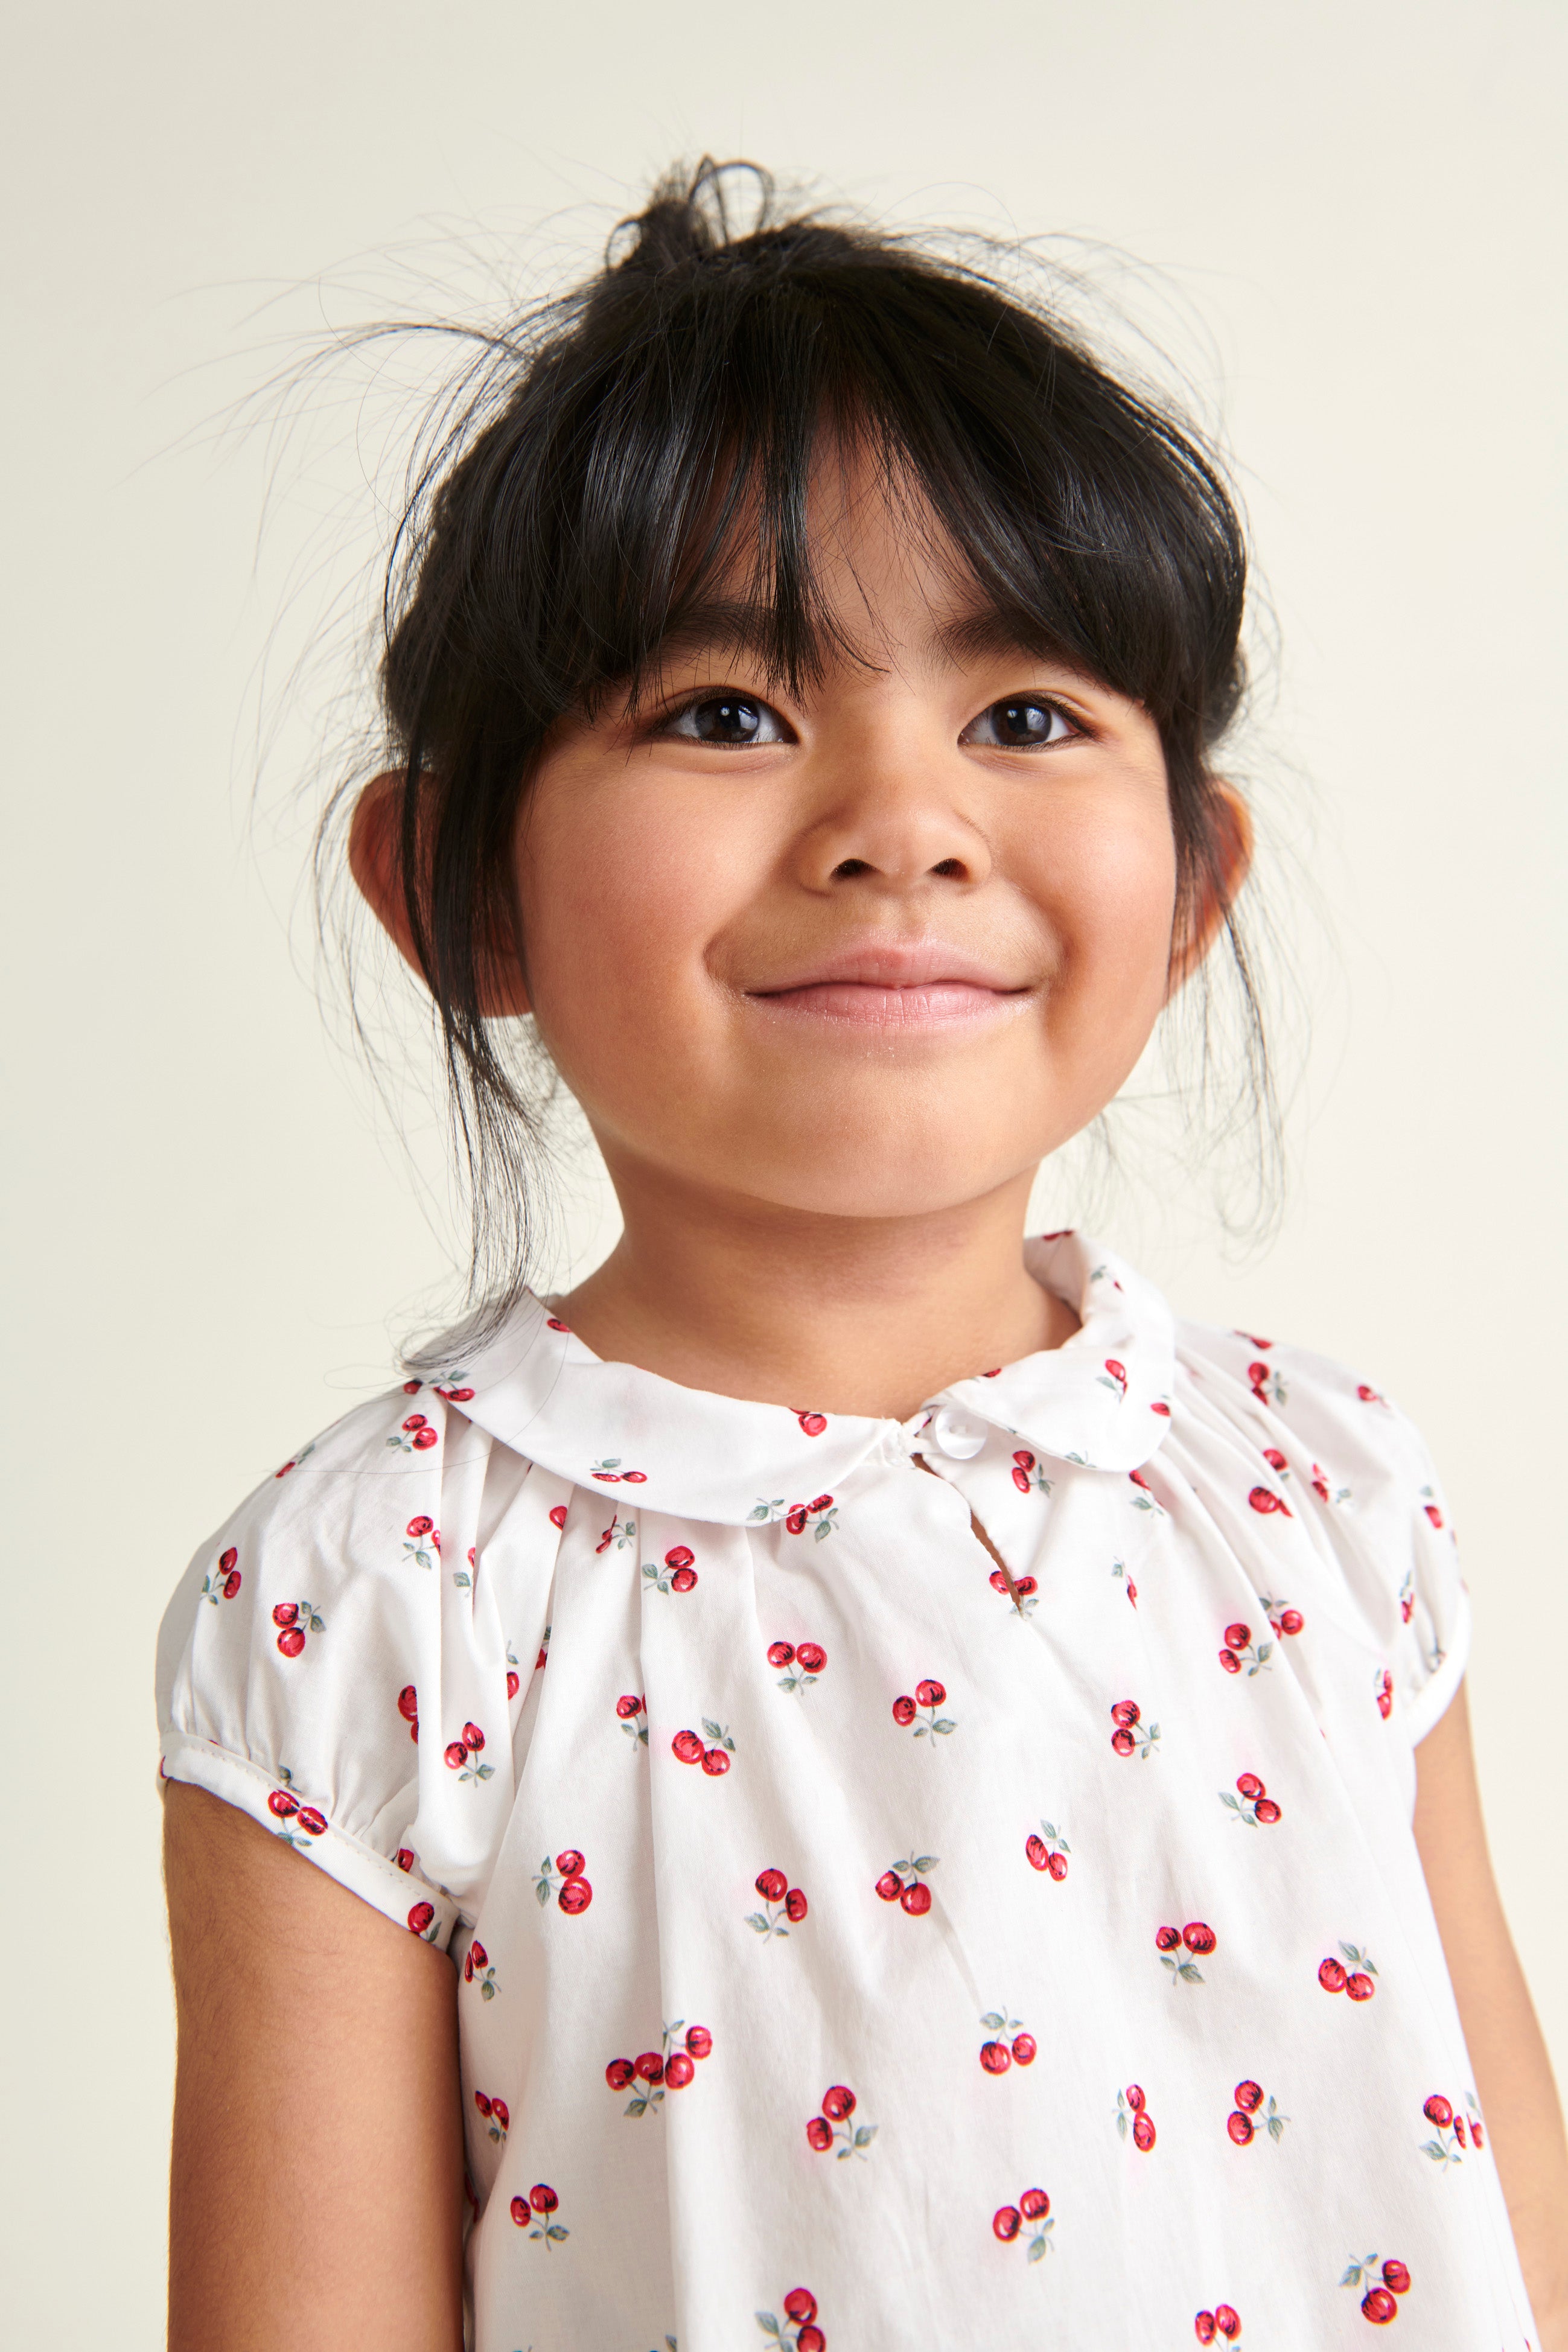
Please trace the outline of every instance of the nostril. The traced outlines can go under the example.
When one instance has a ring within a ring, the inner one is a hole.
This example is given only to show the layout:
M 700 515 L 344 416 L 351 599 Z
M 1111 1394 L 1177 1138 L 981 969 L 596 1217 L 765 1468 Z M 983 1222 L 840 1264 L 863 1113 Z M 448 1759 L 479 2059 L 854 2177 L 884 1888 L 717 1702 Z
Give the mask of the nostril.
M 956 858 L 948 858 L 936 865 L 931 871 L 937 876 L 958 879 L 966 878 L 966 869 L 962 861 Z

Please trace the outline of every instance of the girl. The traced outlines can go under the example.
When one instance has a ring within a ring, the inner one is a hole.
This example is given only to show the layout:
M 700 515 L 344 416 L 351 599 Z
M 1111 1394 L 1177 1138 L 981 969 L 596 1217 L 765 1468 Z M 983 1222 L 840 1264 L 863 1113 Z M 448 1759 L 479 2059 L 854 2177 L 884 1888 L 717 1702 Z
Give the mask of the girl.
M 900 244 L 805 216 L 730 234 L 719 173 L 664 186 L 593 283 L 494 351 L 466 427 L 420 489 L 395 550 L 383 680 L 392 764 L 353 808 L 353 878 L 436 1003 L 500 1283 L 465 1335 L 279 1467 L 198 1554 L 163 1622 L 159 1683 L 180 2044 L 173 2194 L 173 2346 L 562 2352 L 1215 2343 L 1316 2352 L 1394 2322 L 1428 2352 L 1568 2346 L 1568 2162 L 1547 2063 L 1487 1865 L 1463 1706 L 1468 1612 L 1440 1491 L 1416 1433 L 1374 1386 L 1308 1352 L 1183 1321 L 1114 1254 L 1072 1232 L 1021 1239 L 1037 1168 L 1112 1100 L 1169 1002 L 1221 948 L 1248 980 L 1235 915 L 1252 837 L 1245 805 L 1214 765 L 1239 698 L 1244 550 L 1226 489 L 1193 437 L 996 284 Z M 570 1297 L 521 1287 L 532 1040 L 584 1108 L 618 1193 L 624 1237 Z

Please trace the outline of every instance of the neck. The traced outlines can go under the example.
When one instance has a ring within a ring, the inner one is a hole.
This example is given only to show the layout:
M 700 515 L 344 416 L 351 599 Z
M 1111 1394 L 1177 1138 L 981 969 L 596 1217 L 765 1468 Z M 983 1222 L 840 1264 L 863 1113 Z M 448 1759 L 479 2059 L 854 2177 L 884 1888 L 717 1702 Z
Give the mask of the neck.
M 1063 1342 L 1079 1326 L 1072 1309 L 1036 1283 L 1022 1265 L 1022 1242 L 1031 1177 L 1027 1172 L 979 1200 L 917 1217 L 859 1220 L 800 1213 L 729 1195 L 695 1195 L 653 1171 L 611 1168 L 625 1222 L 622 1239 L 602 1266 L 557 1307 L 596 1355 L 634 1364 L 684 1385 L 807 1410 L 905 1420 L 949 1383 Z

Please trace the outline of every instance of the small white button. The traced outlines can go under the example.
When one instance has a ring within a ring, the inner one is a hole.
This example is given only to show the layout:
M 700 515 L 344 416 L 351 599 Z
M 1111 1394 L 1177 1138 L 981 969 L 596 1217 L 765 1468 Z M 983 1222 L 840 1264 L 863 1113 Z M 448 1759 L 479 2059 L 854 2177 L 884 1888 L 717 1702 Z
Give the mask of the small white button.
M 941 1451 L 951 1459 L 968 1460 L 978 1454 L 985 1445 L 987 1432 L 985 1426 L 970 1419 L 950 1408 L 944 1406 L 936 1414 L 931 1427 L 931 1436 Z

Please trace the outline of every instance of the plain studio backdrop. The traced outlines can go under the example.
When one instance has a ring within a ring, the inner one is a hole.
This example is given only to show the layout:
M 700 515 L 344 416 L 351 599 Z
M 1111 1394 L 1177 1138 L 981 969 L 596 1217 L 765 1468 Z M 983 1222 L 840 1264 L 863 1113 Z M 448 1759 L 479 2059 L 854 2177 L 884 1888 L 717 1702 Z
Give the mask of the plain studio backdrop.
M 290 441 L 218 425 L 315 331 L 398 308 L 460 312 L 586 259 L 671 157 L 744 153 L 891 218 L 1059 236 L 1174 352 L 1236 456 L 1283 648 L 1243 761 L 1312 1014 L 1283 1223 L 1268 1249 L 1239 1254 L 1134 1114 L 1121 1128 L 1134 1175 L 1105 1194 L 1099 1224 L 1194 1315 L 1314 1345 L 1386 1388 L 1423 1426 L 1448 1487 L 1476 1610 L 1471 1689 L 1490 1832 L 1510 1914 L 1558 2063 L 1568 2076 L 1563 1817 L 1564 1166 L 1562 1030 L 1568 795 L 1558 689 L 1563 640 L 1564 16 L 1555 0 L 1113 0 L 981 5 L 560 6 L 281 1 L 265 10 L 36 8 L 9 33 L 6 628 L 6 1230 L 13 1257 L 5 1636 L 10 1913 L 5 2297 L 13 2342 L 146 2352 L 161 2342 L 172 2019 L 159 1876 L 152 1654 L 158 1615 L 189 1554 L 237 1501 L 321 1423 L 387 1381 L 395 1339 L 448 1295 L 454 1224 L 436 1116 L 421 1108 L 418 1024 L 395 1121 L 321 1017 L 300 890 L 313 764 L 332 725 L 331 660 L 289 693 L 288 668 L 386 527 L 386 433 L 427 359 L 330 375 Z M 578 1163 L 567 1236 L 581 1272 L 611 1231 L 590 1164 Z M 279 2263 L 317 2216 L 268 2210 Z M 1071 1171 L 1041 1193 L 1051 1223 L 1077 1213 Z M 1293 913 L 1305 874 L 1329 919 Z M 271 743 L 255 806 L 258 723 Z

